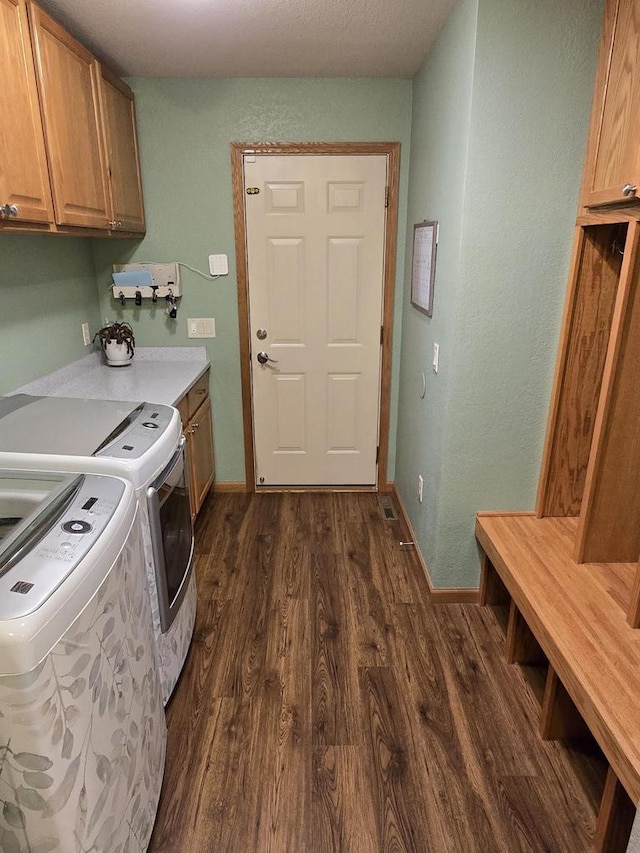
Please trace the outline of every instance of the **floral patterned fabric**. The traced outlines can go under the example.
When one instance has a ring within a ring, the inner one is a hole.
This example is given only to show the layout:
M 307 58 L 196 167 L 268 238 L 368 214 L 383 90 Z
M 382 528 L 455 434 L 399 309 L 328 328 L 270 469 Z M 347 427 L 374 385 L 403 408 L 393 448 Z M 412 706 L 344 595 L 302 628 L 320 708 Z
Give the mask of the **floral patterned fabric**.
M 192 575 L 184 598 L 174 621 L 166 634 L 160 634 L 159 629 L 159 616 L 157 626 L 153 623 L 156 630 L 156 651 L 158 659 L 164 704 L 166 704 L 171 696 L 183 667 L 191 642 L 195 622 L 197 598 L 195 575 Z
M 116 563 L 92 600 L 44 660 L 29 674 L 0 678 L 0 849 L 5 853 L 141 853 L 147 849 L 156 813 L 164 767 L 166 732 L 161 690 L 154 653 L 153 625 L 147 588 L 141 526 L 138 515 L 127 542 Z

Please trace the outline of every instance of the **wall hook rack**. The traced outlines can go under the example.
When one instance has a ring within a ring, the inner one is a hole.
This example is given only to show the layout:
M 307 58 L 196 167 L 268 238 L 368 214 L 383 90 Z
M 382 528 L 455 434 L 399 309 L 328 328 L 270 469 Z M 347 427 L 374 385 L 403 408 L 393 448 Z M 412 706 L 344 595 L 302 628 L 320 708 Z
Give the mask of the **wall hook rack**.
M 114 298 L 134 299 L 136 305 L 141 305 L 143 299 L 149 298 L 154 302 L 171 294 L 174 299 L 182 295 L 179 268 L 178 263 L 140 263 L 132 264 L 114 265 L 112 274 L 113 284 L 112 290 Z

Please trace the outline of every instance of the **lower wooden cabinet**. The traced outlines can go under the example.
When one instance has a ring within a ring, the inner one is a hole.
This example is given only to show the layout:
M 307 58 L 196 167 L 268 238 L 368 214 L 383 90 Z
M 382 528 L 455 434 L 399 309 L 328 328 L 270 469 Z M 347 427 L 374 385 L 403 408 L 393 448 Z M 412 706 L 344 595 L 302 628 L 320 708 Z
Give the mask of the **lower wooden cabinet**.
M 192 515 L 196 516 L 214 480 L 214 461 L 212 429 L 211 400 L 207 397 L 202 403 L 186 426 L 184 431 L 187 439 L 187 451 L 190 479 L 190 491 Z
M 209 370 L 197 380 L 176 405 L 180 413 L 186 442 L 187 460 L 189 475 L 192 518 L 196 517 L 213 482 L 215 473 L 211 402 L 208 391 L 209 387 Z

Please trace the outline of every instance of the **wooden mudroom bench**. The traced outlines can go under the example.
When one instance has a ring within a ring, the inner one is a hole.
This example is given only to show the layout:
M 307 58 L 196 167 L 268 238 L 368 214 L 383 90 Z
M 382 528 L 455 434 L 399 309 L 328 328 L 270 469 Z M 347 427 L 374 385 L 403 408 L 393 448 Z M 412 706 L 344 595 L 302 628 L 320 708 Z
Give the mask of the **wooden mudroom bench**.
M 596 829 L 596 849 L 610 853 L 625 851 L 640 791 L 640 430 L 640 112 L 637 105 L 640 91 L 640 0 L 606 0 L 587 146 L 535 513 L 479 513 L 475 533 L 484 552 L 481 601 L 486 604 L 505 602 L 510 608 L 506 648 L 510 662 L 541 660 L 549 665 L 539 731 L 543 738 L 573 736 L 586 726 L 605 753 L 609 768 Z
M 578 518 L 539 518 L 529 513 L 479 513 L 476 522 L 476 537 L 483 551 L 483 560 L 480 602 L 485 605 L 510 604 L 505 654 L 510 662 L 528 663 L 548 659 L 549 666 L 540 719 L 540 734 L 543 739 L 581 736 L 586 725 L 610 763 L 596 829 L 596 849 L 610 853 L 626 850 L 636 804 L 640 798 L 640 631 L 629 626 L 626 617 L 638 563 L 577 563 L 572 559 Z

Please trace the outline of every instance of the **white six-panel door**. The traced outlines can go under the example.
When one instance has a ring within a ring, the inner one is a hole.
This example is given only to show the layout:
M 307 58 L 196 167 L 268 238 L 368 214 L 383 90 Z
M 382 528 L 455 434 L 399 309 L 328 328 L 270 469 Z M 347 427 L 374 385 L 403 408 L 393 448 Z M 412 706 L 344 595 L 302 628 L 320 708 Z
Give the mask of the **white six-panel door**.
M 378 439 L 385 220 L 385 190 L 387 182 L 387 157 L 383 155 L 255 155 L 244 156 L 244 171 L 256 484 L 264 486 L 287 485 L 374 485 L 376 481 L 376 455 Z M 258 353 L 266 353 L 271 360 L 264 365 L 258 362 Z

